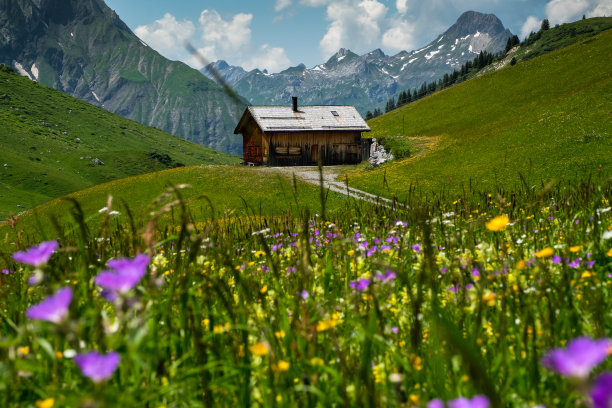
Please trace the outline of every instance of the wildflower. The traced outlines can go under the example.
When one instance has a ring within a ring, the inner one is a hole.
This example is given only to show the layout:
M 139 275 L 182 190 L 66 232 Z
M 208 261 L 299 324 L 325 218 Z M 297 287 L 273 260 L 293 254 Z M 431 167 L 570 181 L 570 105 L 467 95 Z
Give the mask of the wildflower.
M 261 258 L 259 257 L 265 256 L 265 252 L 260 250 L 256 252 L 255 253 L 255 257 L 257 258 Z
M 463 397 L 457 398 L 458 399 L 448 401 L 448 408 L 489 408 L 489 401 L 487 397 L 482 395 L 476 395 L 471 400 Z
M 602 239 L 606 240 L 612 238 L 612 230 L 606 230 L 602 235 Z
M 396 273 L 390 270 L 386 270 L 388 271 L 385 271 L 385 274 L 379 273 L 376 275 L 377 279 L 378 279 L 384 283 L 390 282 L 396 278 Z
M 576 246 L 573 246 L 569 248 L 570 252 L 575 253 L 579 251 L 583 247 L 580 245 Z
M 24 356 L 28 355 L 30 351 L 30 347 L 28 346 L 17 347 L 17 354 L 20 356 Z
M 251 353 L 257 356 L 262 356 L 267 355 L 269 351 L 267 345 L 262 342 L 259 342 L 254 345 L 249 347 Z
M 503 229 L 508 225 L 510 221 L 508 217 L 504 215 L 493 218 L 493 219 L 486 223 L 486 228 L 492 231 L 499 231 Z
M 538 258 L 546 258 L 551 257 L 554 253 L 554 252 L 553 248 L 548 247 L 536 252 L 535 255 Z
M 270 228 L 268 228 L 258 231 L 252 233 L 252 235 L 260 235 L 270 232 Z
M 55 402 L 54 398 L 46 398 L 48 399 L 40 400 L 36 401 L 35 406 L 38 408 L 51 408 L 54 406 L 54 402 Z
M 290 363 L 286 361 L 280 359 L 276 365 L 276 370 L 280 372 L 284 372 L 288 370 L 290 366 Z
M 429 402 L 428 401 L 427 408 L 444 408 L 444 403 L 442 400 L 438 399 L 434 399 Z
M 3 274 L 7 275 L 11 273 L 11 271 L 7 269 L 2 269 L 2 274 Z
M 134 287 L 142 278 L 145 274 L 150 260 L 149 255 L 141 254 L 132 259 L 126 258 L 108 261 L 108 265 L 115 271 L 103 271 L 94 278 L 95 283 L 103 288 L 121 293 L 125 293 Z
M 47 263 L 50 257 L 55 251 L 59 245 L 57 241 L 47 241 L 40 243 L 38 246 L 34 246 L 25 251 L 13 253 L 13 259 L 18 262 L 28 264 L 37 267 Z
M 606 254 L 608 257 L 612 257 L 612 248 L 610 248 Z
M 608 372 L 604 372 L 597 377 L 595 381 L 594 385 L 590 392 L 590 395 L 593 401 L 594 408 L 608 408 L 612 406 L 612 373 Z
M 274 333 L 276 338 L 279 339 L 285 338 L 286 333 L 285 335 L 284 329 L 283 331 L 282 329 Z
M 364 291 L 370 285 L 371 281 L 370 279 L 364 279 L 366 278 L 362 279 L 358 279 L 360 280 L 350 282 L 350 287 L 358 291 Z
M 420 252 L 421 248 L 421 244 L 419 243 L 418 243 L 414 245 L 413 244 L 411 248 L 416 252 Z
M 320 332 L 325 331 L 332 328 L 335 328 L 337 324 L 337 320 L 323 320 L 319 322 L 318 321 L 316 328 L 317 332 Z
M 561 264 L 562 262 L 562 258 L 558 255 L 555 256 L 551 258 L 553 259 L 551 259 L 553 264 Z
M 572 268 L 578 268 L 580 266 L 581 260 L 580 258 L 577 258 L 572 262 L 567 265 Z
M 26 312 L 26 317 L 30 319 L 34 319 L 48 321 L 55 323 L 61 322 L 65 317 L 67 315 L 69 306 L 72 300 L 73 295 L 72 288 L 64 287 L 57 291 L 54 295 L 50 296 L 41 303 L 31 306 Z
M 595 340 L 585 337 L 582 337 L 571 340 L 568 344 L 566 349 L 554 349 L 545 355 L 542 360 L 542 364 L 547 367 L 566 377 L 571 377 L 581 379 L 586 379 L 592 369 L 603 361 L 607 357 L 612 346 L 612 341 L 606 338 Z
M 320 365 L 320 366 L 324 365 L 324 360 L 318 357 L 313 357 L 310 361 L 311 365 L 315 366 Z
M 309 294 L 306 290 L 302 290 L 299 294 L 300 297 L 305 300 L 306 298 L 307 300 L 310 296 Z
M 88 353 L 76 355 L 74 358 L 75 363 L 79 366 L 83 375 L 98 383 L 109 378 L 117 368 L 121 359 L 119 354 L 113 351 L 105 355 L 97 352 L 98 351 L 92 351 Z

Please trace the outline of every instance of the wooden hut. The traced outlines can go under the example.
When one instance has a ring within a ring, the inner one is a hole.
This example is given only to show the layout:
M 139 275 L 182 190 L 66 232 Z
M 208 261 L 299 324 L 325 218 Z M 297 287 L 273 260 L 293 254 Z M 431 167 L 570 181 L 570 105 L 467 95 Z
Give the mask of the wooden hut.
M 370 129 L 361 116 L 353 106 L 299 106 L 294 96 L 292 106 L 248 106 L 233 133 L 243 135 L 243 157 L 245 163 L 262 164 L 275 166 L 316 165 L 320 160 L 323 165 L 344 164 L 356 164 L 368 158 L 370 139 L 362 139 L 361 132 L 369 132 Z

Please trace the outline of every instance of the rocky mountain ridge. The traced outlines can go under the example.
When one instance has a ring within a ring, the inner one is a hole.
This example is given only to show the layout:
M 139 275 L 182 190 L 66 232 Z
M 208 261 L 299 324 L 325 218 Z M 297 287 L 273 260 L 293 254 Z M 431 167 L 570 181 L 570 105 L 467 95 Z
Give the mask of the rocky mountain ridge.
M 241 140 L 233 134 L 234 126 L 245 105 L 232 99 L 215 83 L 181 62 L 169 61 L 140 40 L 102 0 L 0 0 L 0 62 L 14 67 L 18 72 L 34 80 L 125 117 L 163 130 L 180 137 L 224 152 L 241 153 Z
M 341 49 L 324 63 L 309 69 L 301 64 L 278 73 L 270 74 L 256 69 L 248 72 L 240 67 L 231 66 L 224 61 L 218 61 L 201 70 L 206 75 L 211 76 L 209 68 L 215 69 L 238 93 L 256 105 L 286 105 L 292 96 L 297 95 L 303 104 L 348 104 L 356 106 L 362 114 L 375 107 L 381 107 L 391 96 L 395 96 L 400 90 L 418 88 L 424 82 L 434 81 L 460 67 L 469 60 L 473 60 L 482 50 L 494 54 L 503 50 L 508 39 L 512 34 L 495 15 L 469 11 L 462 14 L 454 25 L 422 49 L 411 51 L 402 51 L 392 56 L 385 55 L 380 48 L 360 56 L 347 49 Z

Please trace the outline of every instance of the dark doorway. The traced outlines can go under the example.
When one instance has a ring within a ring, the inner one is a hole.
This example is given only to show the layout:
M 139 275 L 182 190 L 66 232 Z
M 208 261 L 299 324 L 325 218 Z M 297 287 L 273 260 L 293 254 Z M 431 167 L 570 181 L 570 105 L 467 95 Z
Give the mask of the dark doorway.
M 311 158 L 313 163 L 316 164 L 318 163 L 319 153 L 319 146 L 317 145 L 312 145 L 311 148 Z

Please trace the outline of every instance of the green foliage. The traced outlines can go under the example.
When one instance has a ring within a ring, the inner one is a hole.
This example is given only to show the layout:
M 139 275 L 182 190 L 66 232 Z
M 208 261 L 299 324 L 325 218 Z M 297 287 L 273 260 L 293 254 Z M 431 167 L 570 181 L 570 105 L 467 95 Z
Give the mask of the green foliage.
M 450 399 L 485 394 L 493 406 L 515 408 L 542 406 L 576 407 L 586 398 L 570 382 L 541 366 L 542 356 L 577 336 L 604 337 L 612 336 L 611 289 L 612 250 L 604 237 L 612 228 L 612 186 L 585 181 L 535 192 L 529 189 L 488 194 L 469 189 L 459 196 L 412 196 L 394 209 L 350 204 L 333 213 L 327 221 L 303 211 L 301 216 L 226 217 L 193 222 L 199 210 L 184 197 L 185 188 L 175 187 L 142 210 L 128 201 L 130 211 L 116 200 L 102 213 L 88 209 L 87 196 L 66 204 L 67 215 L 45 239 L 58 239 L 61 247 L 40 270 L 42 283 L 29 287 L 27 281 L 34 268 L 13 261 L 11 255 L 41 241 L 43 232 L 35 225 L 28 225 L 24 233 L 4 240 L 0 265 L 8 270 L 0 275 L 0 405 L 8 408 L 41 405 L 44 399 L 54 398 L 54 406 L 139 406 L 224 407 L 425 406 L 432 398 Z M 108 261 L 145 253 L 152 259 L 143 280 L 112 303 L 103 298 L 93 278 L 108 267 Z M 71 355 L 91 350 L 116 351 L 122 357 L 117 370 L 98 384 L 83 376 Z M 62 287 L 70 287 L 74 294 L 67 316 L 58 323 L 27 319 L 25 311 Z M 612 369 L 610 357 L 600 369 Z M 185 171 L 169 170 L 164 175 Z M 122 192 L 109 189 L 116 197 Z
M 603 179 L 609 176 L 612 163 L 612 124 L 609 112 L 612 78 L 609 74 L 609 60 L 603 57 L 612 53 L 612 31 L 606 31 L 595 37 L 516 66 L 485 75 L 458 85 L 369 121 L 372 137 L 378 138 L 405 134 L 414 135 L 413 142 L 421 140 L 426 149 L 413 151 L 413 158 L 367 172 L 357 171 L 349 175 L 354 186 L 378 194 L 403 198 L 416 186 L 426 191 L 450 190 L 456 192 L 472 184 L 484 189 L 510 189 L 526 183 L 526 189 L 556 179 L 574 180 L 592 174 Z M 589 134 L 598 134 L 601 138 L 584 138 Z M 589 139 L 588 143 L 577 142 Z
M 1 71 L 0 76 L 0 147 L 2 154 L 0 160 L 0 220 L 6 219 L 10 212 L 17 213 L 43 202 L 92 185 L 123 177 L 174 167 L 180 165 L 238 163 L 239 159 L 206 148 L 123 118 L 17 75 Z M 97 165 L 92 163 L 97 158 L 105 165 Z

